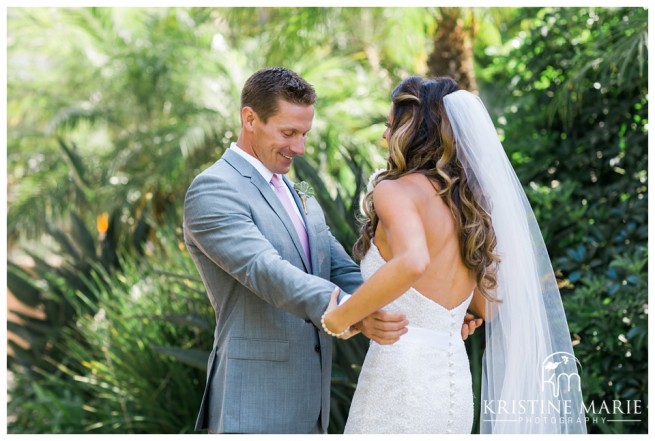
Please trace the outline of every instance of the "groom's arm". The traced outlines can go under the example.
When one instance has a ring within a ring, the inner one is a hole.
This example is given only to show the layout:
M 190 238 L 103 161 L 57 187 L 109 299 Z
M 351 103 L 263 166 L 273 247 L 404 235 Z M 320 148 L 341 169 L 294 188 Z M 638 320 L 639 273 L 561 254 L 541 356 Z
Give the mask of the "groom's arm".
M 244 195 L 239 192 L 238 187 L 214 175 L 205 174 L 196 178 L 189 189 L 185 200 L 184 217 L 185 234 L 191 242 L 215 264 L 264 301 L 304 319 L 310 319 L 320 328 L 320 318 L 328 303 L 330 293 L 335 287 L 334 283 L 308 274 L 282 258 L 270 242 L 253 222 L 247 204 L 243 202 Z
M 329 250 L 331 266 L 329 280 L 338 286 L 342 291 L 339 296 L 339 301 L 341 302 L 346 300 L 354 290 L 356 290 L 363 282 L 359 266 L 352 259 L 347 253 L 343 247 L 332 234 L 328 230 L 329 240 Z M 316 202 L 316 208 L 320 210 L 320 206 Z

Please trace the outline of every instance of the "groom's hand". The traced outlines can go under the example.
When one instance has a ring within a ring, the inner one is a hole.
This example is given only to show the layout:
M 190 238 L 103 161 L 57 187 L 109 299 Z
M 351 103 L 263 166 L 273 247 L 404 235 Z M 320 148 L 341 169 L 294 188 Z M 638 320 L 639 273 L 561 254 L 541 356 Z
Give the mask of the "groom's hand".
M 480 327 L 484 321 L 480 318 L 475 318 L 471 313 L 466 313 L 462 327 L 461 335 L 463 340 L 466 340 L 469 336 L 474 334 L 476 328 Z
M 405 315 L 400 313 L 394 313 L 380 310 L 370 315 L 354 325 L 354 328 L 362 332 L 365 336 L 381 345 L 385 345 L 392 344 L 398 341 L 402 335 L 408 332 L 407 327 L 409 323 L 406 319 Z

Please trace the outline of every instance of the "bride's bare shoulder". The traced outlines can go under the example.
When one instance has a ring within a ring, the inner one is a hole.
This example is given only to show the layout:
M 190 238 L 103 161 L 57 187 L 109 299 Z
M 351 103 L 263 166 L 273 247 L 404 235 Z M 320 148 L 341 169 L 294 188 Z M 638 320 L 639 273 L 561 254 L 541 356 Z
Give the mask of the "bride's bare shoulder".
M 396 179 L 386 179 L 377 183 L 373 191 L 373 203 L 377 212 L 381 216 L 393 216 L 401 211 L 405 211 L 414 207 L 416 198 L 415 191 L 407 180 L 403 177 Z
M 440 205 L 443 203 L 438 195 L 438 185 L 424 175 L 419 173 L 413 173 L 394 179 L 386 179 L 378 183 L 375 188 L 373 194 L 374 203 L 376 207 L 381 204 L 388 204 L 398 208 L 408 203 L 422 207 L 436 203 Z
M 413 173 L 404 175 L 396 179 L 385 179 L 377 184 L 375 190 L 380 190 L 381 192 L 392 191 L 396 190 L 397 191 L 401 190 L 406 191 L 417 191 L 425 188 L 427 183 L 429 187 L 429 181 L 423 174 L 417 173 Z
M 396 192 L 423 204 L 435 199 L 435 195 L 438 195 L 440 188 L 439 184 L 434 180 L 421 173 L 411 173 L 394 180 L 385 180 L 378 183 L 375 190 L 379 189 L 380 193 L 392 193 Z M 438 197 L 437 199 L 442 199 Z

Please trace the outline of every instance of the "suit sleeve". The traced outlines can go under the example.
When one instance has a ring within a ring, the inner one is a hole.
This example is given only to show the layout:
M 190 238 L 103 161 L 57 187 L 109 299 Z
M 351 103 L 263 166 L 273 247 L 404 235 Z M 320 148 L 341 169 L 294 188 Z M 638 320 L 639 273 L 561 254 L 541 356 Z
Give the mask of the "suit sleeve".
M 330 232 L 331 264 L 331 269 L 330 280 L 341 288 L 342 292 L 339 298 L 341 300 L 344 295 L 349 295 L 357 289 L 363 282 L 359 266 L 355 263 L 342 246 Z
M 263 300 L 272 305 L 304 319 L 309 319 L 320 326 L 320 318 L 327 306 L 330 292 L 334 289 L 335 284 L 323 279 L 306 273 L 282 258 L 277 251 L 254 223 L 247 204 L 236 186 L 216 176 L 208 175 L 200 175 L 193 182 L 186 195 L 184 211 L 184 227 L 187 238 L 207 256 L 210 260 Z M 348 279 L 344 268 L 338 267 L 336 279 Z

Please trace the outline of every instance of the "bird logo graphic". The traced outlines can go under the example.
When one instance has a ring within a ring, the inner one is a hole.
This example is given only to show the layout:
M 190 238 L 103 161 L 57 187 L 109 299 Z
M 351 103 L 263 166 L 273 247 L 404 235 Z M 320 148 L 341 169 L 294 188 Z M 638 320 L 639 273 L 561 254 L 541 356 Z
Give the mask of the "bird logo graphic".
M 551 388 L 554 397 L 559 397 L 561 393 L 570 391 L 572 387 L 577 387 L 579 391 L 581 387 L 577 366 L 580 364 L 573 354 L 562 352 L 556 352 L 545 358 L 542 364 L 542 391 L 545 391 L 547 387 Z
M 548 362 L 544 367 L 545 370 L 553 370 L 557 368 L 562 362 Z

